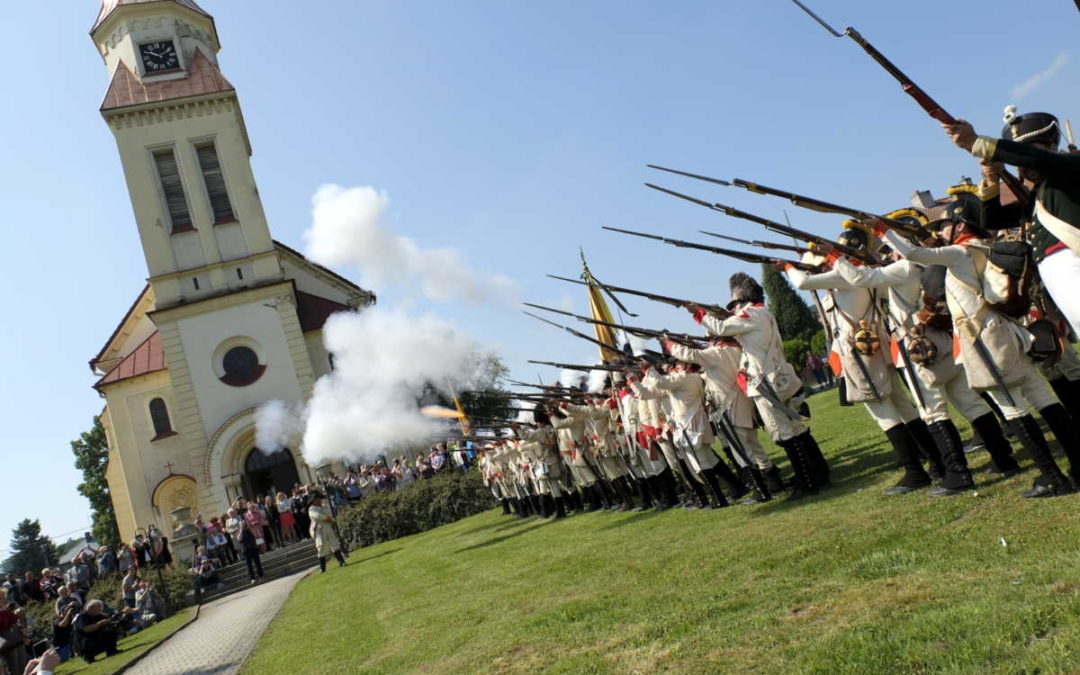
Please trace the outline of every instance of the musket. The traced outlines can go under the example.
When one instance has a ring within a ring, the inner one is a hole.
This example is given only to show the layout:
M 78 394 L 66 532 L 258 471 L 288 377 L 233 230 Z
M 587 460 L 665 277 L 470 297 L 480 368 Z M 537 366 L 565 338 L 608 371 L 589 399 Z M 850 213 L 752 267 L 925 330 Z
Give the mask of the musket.
M 473 417 L 474 420 L 481 420 L 488 423 L 505 424 L 507 425 L 512 424 L 519 424 L 525 426 L 535 426 L 534 424 L 516 420 L 508 420 L 496 418 L 480 417 Z
M 776 259 L 765 256 L 735 250 L 716 247 L 645 233 L 617 228 L 604 226 L 603 229 L 607 230 L 660 241 L 667 244 L 683 248 L 690 248 L 730 257 L 747 262 L 762 263 L 771 263 Z M 809 272 L 817 271 L 817 266 L 795 261 L 783 261 L 798 269 Z
M 617 354 L 624 354 L 619 348 L 589 336 L 570 328 L 554 322 L 529 312 L 523 312 L 523 313 L 543 322 L 553 326 L 559 328 L 572 335 L 590 342 Z
M 859 260 L 865 263 L 876 263 L 875 259 L 867 253 L 814 234 L 747 212 L 719 203 L 710 203 L 673 190 L 646 183 L 648 187 L 702 206 L 734 218 L 742 219 L 762 225 L 769 231 L 791 237 L 811 244 L 828 245 L 846 256 Z M 769 248 L 777 248 L 783 245 L 755 241 L 750 243 L 757 245 L 769 244 Z M 731 238 L 726 236 L 702 230 L 698 230 L 702 233 L 723 238 Z M 701 178 L 713 182 L 721 182 L 726 185 L 732 185 L 732 183 L 706 177 Z M 692 174 L 687 174 L 695 177 L 700 177 Z
M 567 370 L 590 371 L 596 370 L 612 372 L 623 372 L 627 370 L 631 370 L 638 369 L 640 366 L 636 364 L 600 364 L 591 366 L 585 365 L 569 364 L 553 362 L 533 360 L 527 360 L 528 363 L 551 366 Z
M 664 171 L 705 181 L 724 186 L 730 186 L 729 182 L 724 180 L 693 173 L 678 170 L 651 164 L 647 164 L 646 167 Z
M 707 303 L 703 303 L 666 296 L 625 288 L 608 285 L 605 287 L 614 292 L 633 295 L 676 307 L 683 308 L 693 304 L 709 313 L 719 316 L 726 316 L 730 314 L 723 306 Z M 549 274 L 548 277 L 582 285 L 590 285 L 586 282 Z
M 670 333 L 665 331 L 625 325 L 612 322 L 608 322 L 537 304 L 524 302 L 525 305 L 539 309 L 575 318 L 582 322 L 614 328 L 645 338 L 660 338 L 666 336 L 676 341 L 694 344 L 699 344 L 708 338 L 681 333 Z
M 1067 147 L 1070 152 L 1076 152 L 1078 148 L 1077 147 L 1075 138 L 1070 120 L 1066 119 L 1064 123 L 1065 132 L 1067 140 Z M 1080 4 L 1080 0 L 1076 1 Z
M 762 185 L 749 181 L 737 178 L 732 181 L 733 185 L 747 190 L 751 192 L 783 198 L 800 207 L 819 212 L 844 215 L 859 221 L 868 221 L 882 224 L 909 238 L 920 240 L 927 238 L 931 234 L 925 228 L 853 208 L 832 203 Z
M 748 240 L 703 230 L 699 230 L 700 233 L 733 242 L 772 250 L 782 250 L 800 254 L 813 253 L 810 249 L 793 245 L 781 244 L 760 240 Z
M 900 84 L 903 91 L 909 95 L 933 118 L 944 124 L 955 124 L 959 121 L 950 114 L 935 100 L 879 51 L 854 28 L 849 26 L 843 33 L 836 30 L 799 0 L 791 0 L 831 34 L 837 38 L 849 37 Z M 1005 170 L 1001 175 L 1002 179 L 1009 187 L 1021 202 L 1031 201 L 1031 193 L 1016 176 Z

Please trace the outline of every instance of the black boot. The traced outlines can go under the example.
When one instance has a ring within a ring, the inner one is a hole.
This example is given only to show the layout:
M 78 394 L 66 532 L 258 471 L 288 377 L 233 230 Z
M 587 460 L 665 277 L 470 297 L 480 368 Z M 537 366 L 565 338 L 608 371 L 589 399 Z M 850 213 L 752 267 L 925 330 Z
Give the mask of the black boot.
M 959 432 L 950 420 L 946 420 L 929 424 L 929 429 L 939 449 L 945 469 L 945 474 L 940 484 L 927 492 L 933 496 L 944 496 L 960 494 L 965 490 L 973 488 L 974 484 L 961 443 Z
M 745 476 L 745 482 L 750 484 L 751 488 L 750 497 L 739 503 L 742 505 L 751 505 L 759 503 L 763 503 L 770 500 L 772 496 L 764 476 L 761 471 L 751 466 L 741 468 L 740 473 Z
M 652 491 L 650 483 L 651 479 L 648 477 L 647 477 L 636 480 L 637 486 L 641 500 L 641 505 L 632 509 L 635 511 L 645 510 L 653 507 L 653 500 Z
M 778 468 L 775 465 L 762 472 L 766 482 L 766 486 L 771 493 L 775 494 L 784 491 L 787 487 Z
M 792 491 L 787 501 L 793 501 L 818 492 L 818 488 L 813 481 L 813 471 L 809 459 L 806 455 L 802 444 L 797 437 L 778 443 L 785 451 L 791 464 L 794 477 L 792 483 Z
M 539 495 L 539 507 L 536 513 L 542 518 L 548 518 L 551 514 L 550 506 L 552 505 L 552 499 L 550 495 Z
M 663 494 L 665 508 L 672 508 L 677 506 L 679 502 L 677 494 L 677 490 L 674 476 L 670 467 L 662 472 L 657 478 Z
M 1020 495 L 1026 498 L 1036 498 L 1065 495 L 1074 491 L 1069 479 L 1060 470 L 1052 455 L 1048 444 L 1037 424 L 1029 414 L 1020 418 L 1009 421 L 1009 427 L 1032 459 L 1040 473 L 1031 488 Z
M 916 444 L 916 451 L 929 463 L 928 474 L 932 480 L 941 480 L 945 475 L 946 469 L 943 463 L 942 457 L 934 438 L 931 434 L 927 425 L 923 420 L 918 419 L 904 423 Z
M 505 498 L 500 500 L 502 507 L 503 511 L 503 515 L 511 515 L 511 511 L 510 507 L 509 500 Z
M 931 478 L 923 468 L 916 449 L 916 445 L 909 432 L 908 426 L 904 424 L 899 424 L 888 429 L 885 433 L 898 457 L 899 462 L 905 473 L 899 482 L 894 486 L 885 491 L 884 495 L 898 495 L 913 491 L 931 485 Z
M 814 481 L 819 488 L 831 486 L 830 468 L 816 440 L 813 436 L 811 432 L 808 430 L 798 437 L 812 469 Z
M 343 567 L 347 565 L 344 553 L 340 550 L 335 550 L 334 553 L 335 557 L 339 563 L 339 567 Z
M 561 519 L 566 517 L 566 512 L 563 497 L 559 497 L 554 499 L 555 509 L 555 519 Z
M 1013 475 L 1021 468 L 1013 456 L 1012 446 L 1006 438 L 1002 428 L 993 412 L 989 412 L 972 421 L 971 425 L 982 441 L 991 459 L 992 467 L 994 471 L 1007 477 Z
M 326 557 L 318 557 L 318 561 L 321 573 L 326 573 L 326 561 L 327 561 Z
M 713 494 L 715 502 L 710 506 L 714 508 L 722 508 L 728 506 L 729 502 L 721 489 L 718 479 L 717 474 L 714 469 L 710 469 L 703 472 L 702 475 Z M 746 494 L 746 489 L 743 485 L 743 494 Z M 722 460 L 718 466 L 723 465 Z
M 1080 380 L 1069 380 L 1063 376 L 1049 381 L 1049 383 L 1070 416 L 1074 419 L 1080 420 Z
M 616 510 L 621 512 L 629 510 L 634 507 L 634 503 L 633 490 L 626 476 L 621 476 L 612 481 L 612 486 L 618 495 L 619 503 Z
M 1068 459 L 1070 467 L 1069 475 L 1074 482 L 1080 482 L 1080 449 L 1077 445 L 1077 437 L 1072 425 L 1080 421 L 1071 417 L 1061 403 L 1048 406 L 1039 411 L 1041 416 L 1047 423 Z
M 722 459 L 709 471 L 714 472 L 715 477 L 723 480 L 729 486 L 730 498 L 733 501 L 737 500 L 744 496 L 748 493 L 748 489 L 744 481 L 739 478 Z

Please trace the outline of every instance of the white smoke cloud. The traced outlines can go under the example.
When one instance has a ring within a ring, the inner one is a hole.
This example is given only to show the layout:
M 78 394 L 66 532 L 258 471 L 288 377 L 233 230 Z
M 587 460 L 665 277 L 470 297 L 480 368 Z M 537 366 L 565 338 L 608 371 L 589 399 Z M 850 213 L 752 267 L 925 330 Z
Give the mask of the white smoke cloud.
M 1056 57 L 1047 68 L 1040 72 L 1033 75 L 1021 83 L 1016 85 L 1010 89 L 1009 95 L 1012 100 L 1019 100 L 1027 96 L 1041 86 L 1069 63 L 1069 58 L 1068 53 L 1062 52 Z
M 271 400 L 261 405 L 257 410 L 255 415 L 256 437 L 256 447 L 264 453 L 271 454 L 289 446 L 295 447 L 295 443 L 300 437 L 302 433 L 300 422 L 302 418 L 302 410 L 283 401 Z
M 627 334 L 627 337 L 634 355 L 639 356 L 644 354 L 649 347 L 649 340 L 641 338 L 635 335 Z
M 517 407 L 519 411 L 515 419 L 518 421 L 531 423 L 533 419 L 532 411 L 535 409 L 536 405 L 534 402 L 526 401 L 517 401 Z
M 610 372 L 603 370 L 593 370 L 588 372 L 587 391 L 591 393 L 599 393 L 604 389 L 606 380 Z
M 375 307 L 358 312 L 334 314 L 324 326 L 324 344 L 334 356 L 335 371 L 317 380 L 307 409 L 303 448 L 305 460 L 314 467 L 336 460 L 371 461 L 380 455 L 426 445 L 442 423 L 422 414 L 418 402 L 428 384 L 442 389 L 448 383 L 458 391 L 483 388 L 492 384 L 491 355 L 445 322 L 431 316 L 415 317 Z
M 416 285 L 427 298 L 438 301 L 459 299 L 476 304 L 495 302 L 512 303 L 517 297 L 517 283 L 503 275 L 483 276 L 470 269 L 457 250 L 451 248 L 423 249 L 412 239 L 398 235 L 382 222 L 389 203 L 388 195 L 369 186 L 347 188 L 332 184 L 320 186 L 313 198 L 313 223 L 304 234 L 308 255 L 314 261 L 327 266 L 354 265 L 361 271 L 364 284 L 378 290 L 389 284 Z
M 562 386 L 575 389 L 579 388 L 582 382 L 585 378 L 584 372 L 569 369 L 565 369 L 560 372 L 559 382 Z

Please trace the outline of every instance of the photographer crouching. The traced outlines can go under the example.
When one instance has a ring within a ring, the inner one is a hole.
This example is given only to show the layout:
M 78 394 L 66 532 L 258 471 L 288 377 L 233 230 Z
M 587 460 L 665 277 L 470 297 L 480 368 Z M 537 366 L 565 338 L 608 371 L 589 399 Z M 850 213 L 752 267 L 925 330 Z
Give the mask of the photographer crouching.
M 123 626 L 132 610 L 127 608 L 119 613 L 106 614 L 104 603 L 98 599 L 88 601 L 83 611 L 76 620 L 77 639 L 79 643 L 77 650 L 87 663 L 92 663 L 97 655 L 103 653 L 108 657 L 118 653 L 117 640 L 126 632 Z

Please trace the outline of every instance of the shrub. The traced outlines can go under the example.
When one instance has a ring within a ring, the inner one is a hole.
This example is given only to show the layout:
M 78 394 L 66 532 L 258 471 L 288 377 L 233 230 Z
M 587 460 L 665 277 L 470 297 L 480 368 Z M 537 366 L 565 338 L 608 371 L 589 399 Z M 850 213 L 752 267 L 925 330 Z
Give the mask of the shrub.
M 821 356 L 825 354 L 828 348 L 826 337 L 823 330 L 819 330 L 811 337 L 810 344 L 810 350 L 816 355 Z
M 796 372 L 802 372 L 805 367 L 805 361 L 809 346 L 806 341 L 798 338 L 784 341 L 782 345 L 786 360 L 795 368 Z
M 350 550 L 426 531 L 487 510 L 496 505 L 490 491 L 483 484 L 477 470 L 464 473 L 450 469 L 429 480 L 422 480 L 391 493 L 377 493 L 365 497 L 355 504 L 344 508 L 340 511 L 338 519 L 342 536 Z

